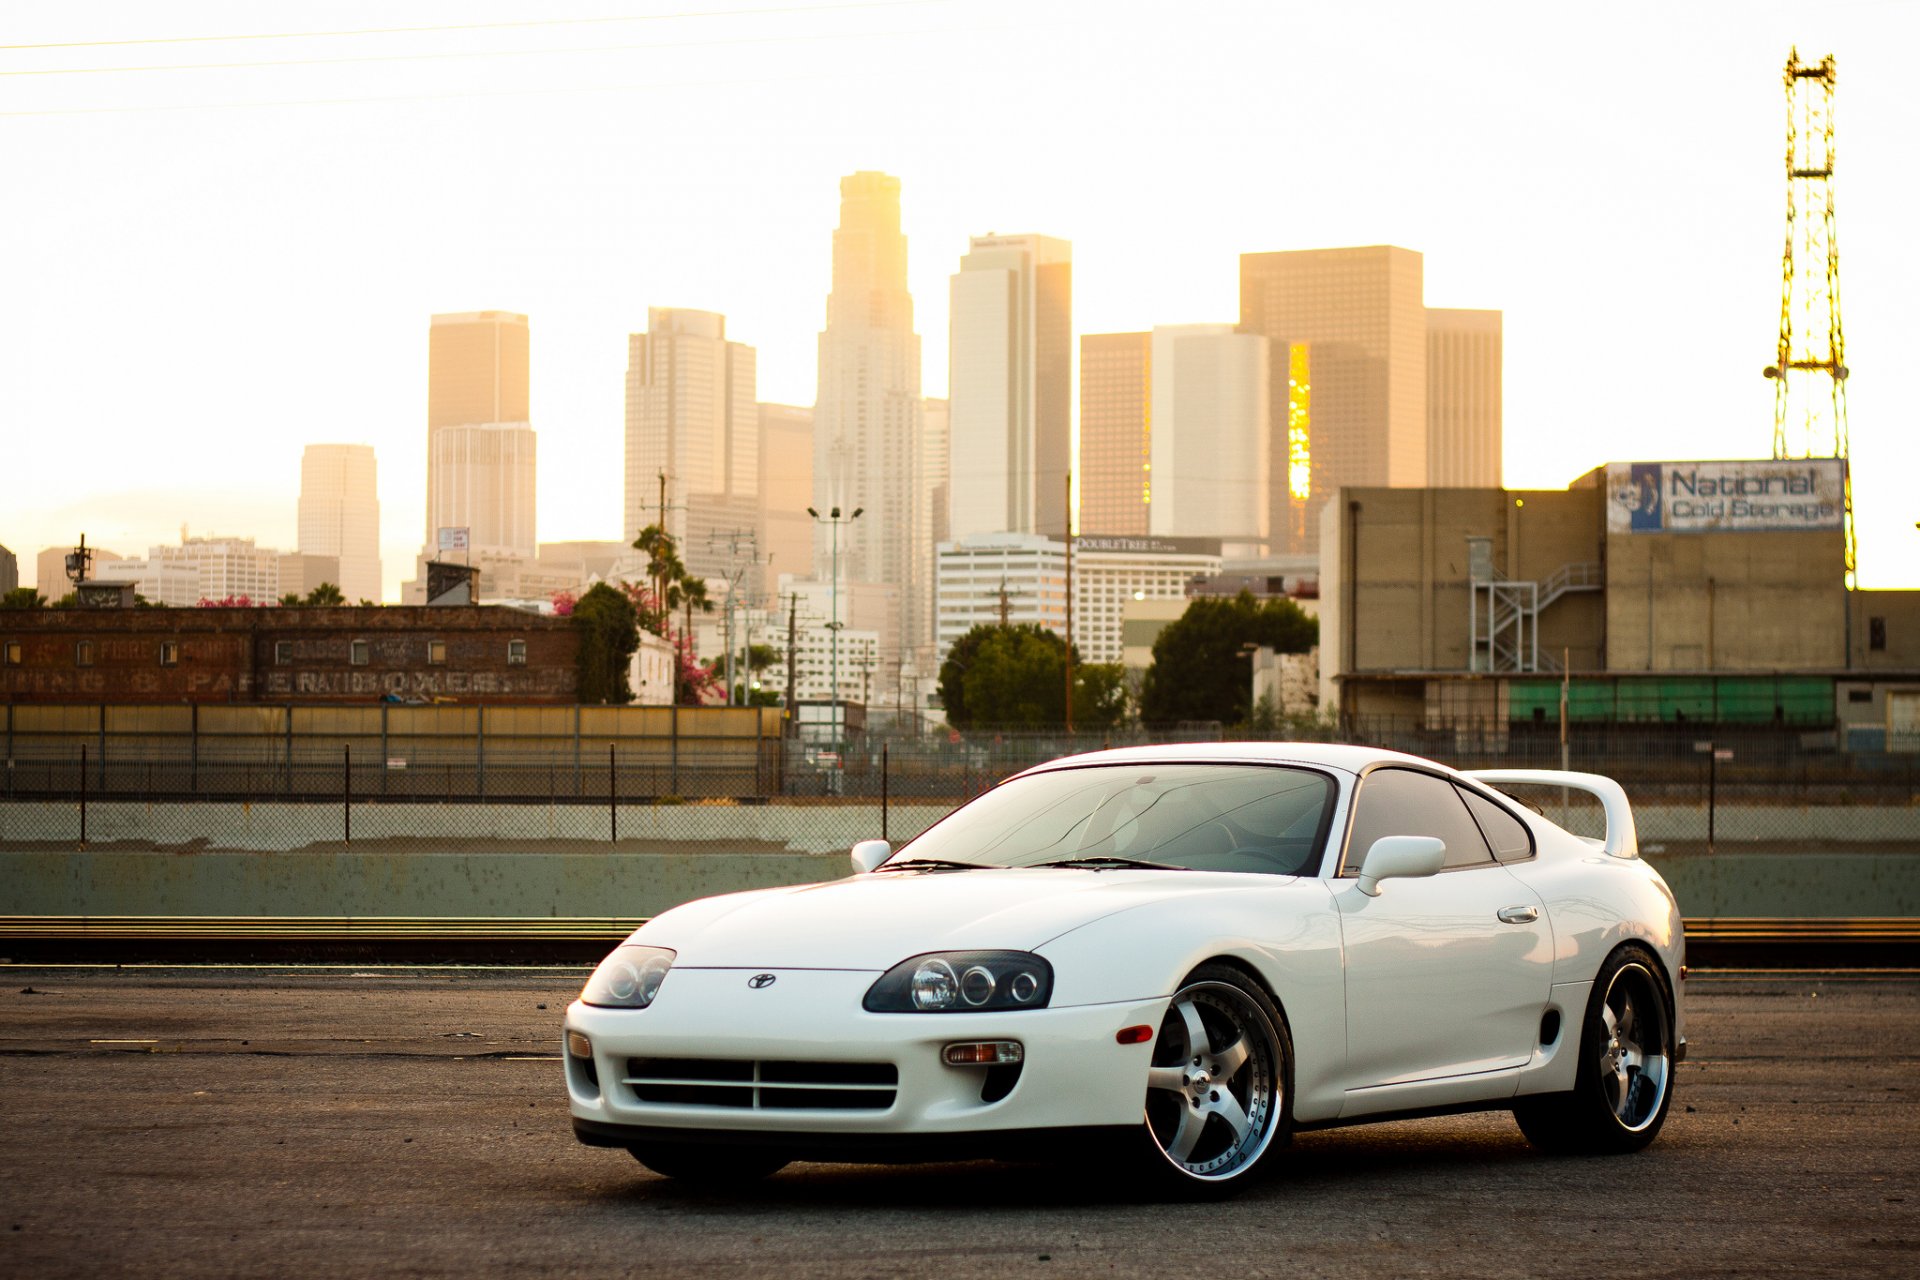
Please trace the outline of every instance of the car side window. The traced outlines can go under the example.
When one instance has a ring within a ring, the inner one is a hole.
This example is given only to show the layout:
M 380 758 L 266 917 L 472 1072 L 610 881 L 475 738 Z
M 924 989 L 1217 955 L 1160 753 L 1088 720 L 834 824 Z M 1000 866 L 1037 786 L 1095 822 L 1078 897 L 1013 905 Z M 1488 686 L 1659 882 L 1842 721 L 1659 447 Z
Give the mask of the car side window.
M 1445 868 L 1491 865 L 1494 859 L 1487 843 L 1452 784 L 1436 776 L 1398 768 L 1373 770 L 1361 782 L 1341 875 L 1356 875 L 1371 844 L 1384 836 L 1411 835 L 1438 837 L 1447 845 Z
M 1497 804 L 1464 787 L 1459 787 L 1459 791 L 1500 862 L 1524 861 L 1534 854 L 1531 832 L 1519 819 Z

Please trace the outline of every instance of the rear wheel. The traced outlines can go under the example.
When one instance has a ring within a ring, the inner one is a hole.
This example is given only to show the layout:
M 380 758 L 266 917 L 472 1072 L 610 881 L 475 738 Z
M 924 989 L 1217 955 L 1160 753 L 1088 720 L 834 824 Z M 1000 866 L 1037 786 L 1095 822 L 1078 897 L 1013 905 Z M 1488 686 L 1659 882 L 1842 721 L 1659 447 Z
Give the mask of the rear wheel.
M 1514 1113 L 1527 1140 L 1543 1149 L 1568 1153 L 1611 1154 L 1639 1150 L 1651 1143 L 1663 1124 L 1671 1099 L 1675 1021 L 1671 992 L 1657 958 L 1644 946 L 1630 943 L 1610 956 L 1597 976 L 1583 1021 L 1575 1086 L 1572 1092 L 1520 1099 Z
M 1151 1181 L 1163 1192 L 1191 1196 L 1227 1194 L 1244 1182 L 1275 1143 L 1284 1144 L 1291 1125 L 1292 1046 L 1283 1017 L 1266 992 L 1239 969 L 1214 963 L 1198 968 L 1175 993 L 1162 1024 L 1148 1074 L 1141 1156 Z
M 667 1143 L 630 1145 L 629 1152 L 643 1166 L 665 1177 L 715 1187 L 748 1184 L 768 1177 L 790 1163 L 785 1157 L 756 1149 L 721 1146 L 707 1147 L 690 1144 Z

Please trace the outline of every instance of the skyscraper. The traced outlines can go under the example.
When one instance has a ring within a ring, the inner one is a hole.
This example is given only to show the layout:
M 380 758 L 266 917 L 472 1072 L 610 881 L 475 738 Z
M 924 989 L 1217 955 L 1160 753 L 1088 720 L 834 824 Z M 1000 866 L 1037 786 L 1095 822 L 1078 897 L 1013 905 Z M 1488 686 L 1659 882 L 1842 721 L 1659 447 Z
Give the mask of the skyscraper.
M 1421 254 L 1390 246 L 1242 254 L 1240 275 L 1241 329 L 1270 339 L 1270 456 L 1287 460 L 1288 483 L 1272 483 L 1269 521 L 1275 553 L 1318 551 L 1319 509 L 1340 485 L 1421 486 L 1427 481 L 1427 343 Z
M 1230 324 L 1159 326 L 1150 333 L 1083 335 L 1081 350 L 1080 530 L 1089 535 L 1217 539 L 1230 557 L 1266 555 L 1269 541 L 1271 455 L 1269 342 L 1258 334 L 1236 332 Z
M 920 350 L 906 278 L 907 242 L 900 229 L 900 180 L 878 172 L 859 172 L 842 179 L 840 221 L 833 235 L 833 272 L 825 327 L 819 337 L 815 438 L 814 504 L 823 514 L 838 506 L 845 517 L 860 508 L 864 515 L 838 531 L 841 580 L 873 580 L 897 589 L 900 624 L 895 630 L 900 646 L 912 651 L 928 643 L 930 612 L 925 604 L 931 552 L 925 541 Z M 830 530 L 820 527 L 815 536 L 815 559 L 824 566 Z
M 376 456 L 371 445 L 316 444 L 305 447 L 301 467 L 301 486 L 298 509 L 298 550 L 304 555 L 338 557 L 340 580 L 335 584 L 349 602 L 382 599 Z
M 11 591 L 19 587 L 18 564 L 17 555 L 3 545 L 0 545 L 0 593 Z
M 1270 507 L 1269 342 L 1259 334 L 1235 332 L 1231 324 L 1156 326 L 1151 336 L 1151 419 L 1155 428 L 1150 441 L 1153 487 L 1149 508 L 1149 533 L 1166 537 L 1218 538 L 1225 556 L 1258 557 L 1268 552 Z
M 1080 343 L 1080 432 L 1078 470 L 1080 529 L 1109 535 L 1144 536 L 1150 532 L 1148 515 L 1153 476 L 1151 462 L 1152 418 L 1150 396 L 1151 337 L 1149 332 L 1082 335 Z
M 501 311 L 433 315 L 429 339 L 427 552 L 433 555 L 439 527 L 467 527 L 472 548 L 501 548 L 531 558 L 535 553 L 535 504 L 536 439 L 530 424 L 530 333 L 527 316 Z
M 725 338 L 725 316 L 703 311 L 650 307 L 648 332 L 630 335 L 626 381 L 625 510 L 623 537 L 631 541 L 642 528 L 660 521 L 661 476 L 665 476 L 666 528 L 679 543 L 683 560 L 694 573 L 717 576 L 726 573 L 729 554 L 717 545 L 757 523 L 760 456 L 755 350 Z
M 953 448 L 950 487 L 950 529 L 957 538 L 998 531 L 1064 535 L 1067 524 L 1066 474 L 1070 467 L 1072 375 L 1071 247 L 1068 241 L 1037 235 L 974 237 L 951 282 L 950 396 Z
M 1502 487 L 1502 315 L 1500 311 L 1427 308 L 1428 427 L 1428 484 L 1437 487 Z
M 758 406 L 760 454 L 758 508 L 759 551 L 763 567 L 762 583 L 771 582 L 783 573 L 802 578 L 811 576 L 813 565 L 813 522 L 805 510 L 814 503 L 813 469 L 814 465 L 813 412 L 809 408 L 763 403 Z

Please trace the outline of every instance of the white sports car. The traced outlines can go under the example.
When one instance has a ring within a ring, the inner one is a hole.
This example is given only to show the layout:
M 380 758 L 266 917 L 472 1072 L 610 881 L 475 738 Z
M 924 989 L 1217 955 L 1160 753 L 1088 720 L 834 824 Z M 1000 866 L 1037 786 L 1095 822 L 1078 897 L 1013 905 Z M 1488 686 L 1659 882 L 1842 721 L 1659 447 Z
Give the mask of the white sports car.
M 1620 786 L 1597 775 L 1540 771 L 1459 772 L 1413 756 L 1345 745 L 1218 744 L 1118 749 L 1061 759 L 1010 778 L 893 853 L 879 840 L 854 846 L 855 875 L 834 882 L 727 895 L 684 904 L 646 923 L 600 965 L 565 1016 L 565 1075 L 576 1136 L 590 1145 L 624 1148 L 660 1174 L 713 1181 L 762 1177 L 794 1159 L 883 1161 L 991 1156 L 1088 1159 L 1098 1139 L 1172 1194 L 1226 1190 L 1243 1182 L 1293 1130 L 1474 1109 L 1511 1109 L 1531 1142 L 1557 1151 L 1626 1152 L 1646 1146 L 1662 1126 L 1683 1052 L 1681 914 L 1660 875 L 1638 858 L 1631 810 Z M 1597 796 L 1606 814 L 1605 839 L 1578 838 L 1493 787 L 1543 783 Z

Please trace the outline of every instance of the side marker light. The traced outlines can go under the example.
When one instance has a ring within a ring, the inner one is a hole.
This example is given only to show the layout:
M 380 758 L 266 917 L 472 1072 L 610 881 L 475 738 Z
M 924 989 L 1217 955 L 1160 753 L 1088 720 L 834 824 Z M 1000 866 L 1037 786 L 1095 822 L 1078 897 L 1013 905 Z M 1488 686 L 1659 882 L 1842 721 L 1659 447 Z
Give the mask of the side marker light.
M 990 1066 L 1019 1064 L 1023 1061 L 1023 1047 L 1020 1042 L 1008 1041 L 948 1044 L 943 1051 L 943 1061 L 951 1066 Z
M 1154 1030 L 1148 1025 L 1137 1025 L 1122 1029 L 1116 1033 L 1115 1039 L 1118 1044 L 1125 1045 L 1146 1043 L 1154 1039 Z

